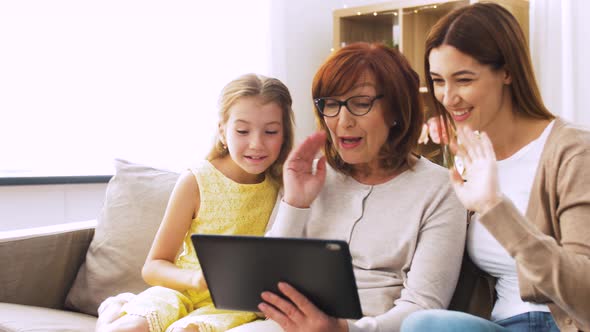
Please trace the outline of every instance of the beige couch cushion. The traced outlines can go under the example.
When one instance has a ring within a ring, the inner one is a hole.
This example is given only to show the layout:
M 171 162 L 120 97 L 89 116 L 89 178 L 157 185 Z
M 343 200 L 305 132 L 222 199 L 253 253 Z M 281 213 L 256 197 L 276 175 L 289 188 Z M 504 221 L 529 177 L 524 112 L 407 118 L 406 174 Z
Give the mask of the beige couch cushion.
M 66 299 L 66 307 L 74 310 L 97 316 L 98 307 L 105 298 L 124 292 L 139 293 L 148 287 L 141 278 L 141 270 L 151 244 L 161 221 L 171 192 L 179 174 L 173 172 L 130 163 L 122 160 L 115 160 L 115 175 L 108 184 L 104 206 L 100 215 L 94 237 L 90 245 L 86 258 Z
M 66 296 L 83 261 L 92 238 L 96 224 L 96 221 L 89 221 L 9 231 L 0 233 L 0 277 L 0 302 L 31 305 L 56 309 L 63 309 Z
M 84 314 L 65 311 L 38 307 L 4 303 L 0 303 L 0 331 L 6 332 L 19 331 L 46 331 L 50 332 L 79 331 L 94 331 L 96 322 L 96 317 Z

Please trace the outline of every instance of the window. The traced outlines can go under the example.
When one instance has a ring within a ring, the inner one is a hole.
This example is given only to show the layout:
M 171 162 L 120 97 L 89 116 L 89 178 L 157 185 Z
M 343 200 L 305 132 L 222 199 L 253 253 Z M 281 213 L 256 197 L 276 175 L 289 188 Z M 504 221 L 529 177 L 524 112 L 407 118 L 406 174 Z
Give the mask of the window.
M 238 0 L 200 1 L 103 0 L 98 1 L 39 0 L 35 1 L 5 1 L 0 4 L 0 112 L 0 177 L 30 172 L 54 175 L 112 174 L 112 159 L 118 157 L 137 162 L 178 170 L 185 168 L 204 158 L 211 146 L 216 132 L 217 102 L 222 87 L 232 79 L 244 73 L 253 72 L 270 75 L 270 0 L 242 1 Z

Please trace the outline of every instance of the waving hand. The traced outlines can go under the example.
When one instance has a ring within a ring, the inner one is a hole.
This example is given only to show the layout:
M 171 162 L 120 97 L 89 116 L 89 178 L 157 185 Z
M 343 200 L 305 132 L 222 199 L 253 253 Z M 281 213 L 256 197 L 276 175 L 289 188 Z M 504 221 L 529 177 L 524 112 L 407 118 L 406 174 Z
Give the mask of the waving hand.
M 289 205 L 300 208 L 305 208 L 309 207 L 320 191 L 324 183 L 326 174 L 325 157 L 322 156 L 318 161 L 315 172 L 313 170 L 313 164 L 316 156 L 325 142 L 326 136 L 326 132 L 317 132 L 308 137 L 290 153 L 284 165 L 283 173 L 284 191 L 285 193 L 283 199 Z

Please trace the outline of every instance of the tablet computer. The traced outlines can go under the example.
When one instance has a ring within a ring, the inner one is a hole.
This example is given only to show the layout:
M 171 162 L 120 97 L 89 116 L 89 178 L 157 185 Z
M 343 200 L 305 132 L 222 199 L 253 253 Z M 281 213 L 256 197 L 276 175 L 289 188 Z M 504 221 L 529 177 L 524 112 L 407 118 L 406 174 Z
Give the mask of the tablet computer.
M 213 301 L 216 308 L 223 309 L 259 312 L 258 304 L 262 302 L 261 295 L 262 291 L 271 291 L 279 295 L 283 294 L 277 288 L 278 281 L 284 281 L 292 285 L 328 315 L 340 318 L 358 319 L 362 317 L 362 313 L 349 250 L 347 243 L 343 241 L 315 239 L 216 235 L 193 234 L 191 238 Z

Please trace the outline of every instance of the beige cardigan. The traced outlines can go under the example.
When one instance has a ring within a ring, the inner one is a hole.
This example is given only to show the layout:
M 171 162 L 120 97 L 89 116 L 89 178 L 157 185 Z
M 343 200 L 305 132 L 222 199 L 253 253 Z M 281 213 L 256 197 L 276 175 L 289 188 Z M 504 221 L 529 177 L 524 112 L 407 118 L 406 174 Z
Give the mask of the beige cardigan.
M 517 262 L 521 298 L 526 301 L 541 303 L 547 303 L 555 320 L 561 331 L 590 331 L 590 131 L 575 126 L 557 118 L 543 150 L 531 192 L 526 217 L 521 215 L 511 201 L 505 199 L 481 217 L 480 221 Z
M 382 184 L 372 186 L 359 183 L 349 176 L 345 176 L 328 167 L 325 185 L 309 209 L 297 209 L 282 201 L 269 236 L 278 236 L 339 239 L 349 243 L 357 286 L 364 317 L 357 321 L 349 321 L 349 332 L 364 331 L 399 331 L 403 319 L 411 313 L 422 309 L 442 309 L 447 307 L 456 285 L 465 243 L 465 221 L 466 211 L 456 197 L 449 183 L 447 170 L 421 157 L 413 168 Z

